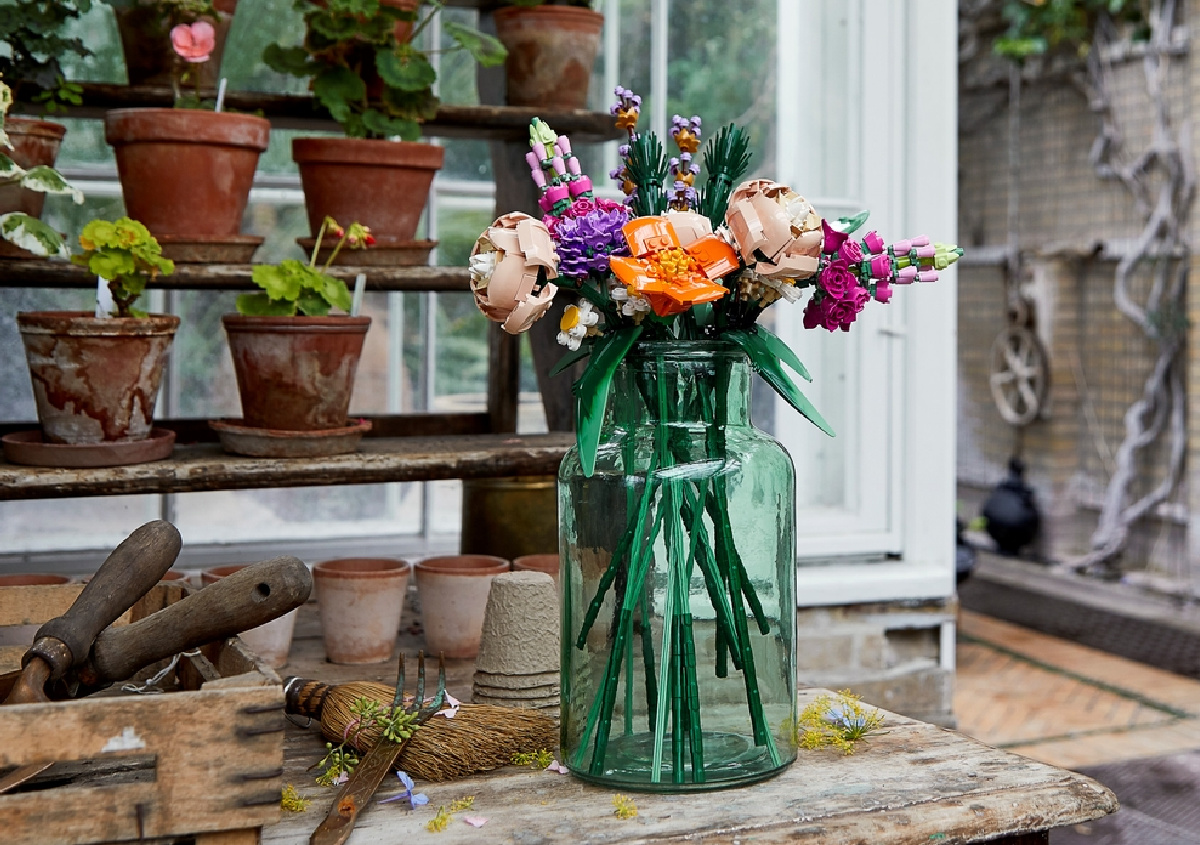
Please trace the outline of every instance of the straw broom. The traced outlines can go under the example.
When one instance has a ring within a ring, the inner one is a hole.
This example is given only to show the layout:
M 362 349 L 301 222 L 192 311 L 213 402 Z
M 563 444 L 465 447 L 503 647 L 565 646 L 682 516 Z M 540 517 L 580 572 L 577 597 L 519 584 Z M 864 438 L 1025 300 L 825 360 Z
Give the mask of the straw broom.
M 510 765 L 513 754 L 557 748 L 559 731 L 553 718 L 535 711 L 481 704 L 461 704 L 455 718 L 434 717 L 414 733 L 405 745 L 395 766 L 412 776 L 431 781 L 445 781 Z M 351 707 L 358 698 L 373 699 L 385 707 L 391 707 L 395 689 L 384 684 L 366 681 L 332 685 L 313 680 L 291 677 L 284 681 L 286 712 L 319 720 L 324 738 L 335 743 L 344 742 L 361 753 L 367 752 L 379 738 L 380 728 L 376 725 L 346 734 L 348 725 L 352 722 Z

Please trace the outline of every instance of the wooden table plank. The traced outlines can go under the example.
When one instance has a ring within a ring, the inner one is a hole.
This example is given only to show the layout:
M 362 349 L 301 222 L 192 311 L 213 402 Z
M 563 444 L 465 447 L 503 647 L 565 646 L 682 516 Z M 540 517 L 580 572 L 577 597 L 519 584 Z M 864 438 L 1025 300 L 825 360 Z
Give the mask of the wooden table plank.
M 408 813 L 401 803 L 368 807 L 347 845 L 408 845 L 429 836 L 425 826 L 437 808 L 465 795 L 475 795 L 473 814 L 490 819 L 480 831 L 466 825 L 458 815 L 437 841 L 449 845 L 488 843 L 605 843 L 609 845 L 656 842 L 820 843 L 824 845 L 928 845 L 932 842 L 1040 841 L 1023 835 L 1098 818 L 1119 808 L 1114 794 L 1091 779 L 988 747 L 954 732 L 887 713 L 887 732 L 861 745 L 852 757 L 829 751 L 801 751 L 798 761 L 777 778 L 745 788 L 689 795 L 628 794 L 639 808 L 637 818 L 622 821 L 613 815 L 613 790 L 591 786 L 568 776 L 511 767 L 489 775 L 440 784 L 418 783 L 418 790 L 429 796 L 429 805 Z M 314 801 L 307 809 L 263 830 L 263 845 L 301 845 L 328 809 L 333 791 L 315 786 L 307 769 L 323 752 L 317 731 L 290 728 L 285 748 L 285 779 Z M 397 792 L 386 780 L 378 799 Z M 823 690 L 806 690 L 800 706 Z
M 329 273 L 351 283 L 359 272 L 366 274 L 368 291 L 422 291 L 469 292 L 469 273 L 466 267 L 336 267 L 330 267 Z M 77 289 L 94 289 L 97 280 L 86 269 L 64 261 L 10 259 L 0 259 L 0 287 Z M 153 284 L 154 289 L 201 290 L 257 290 L 251 278 L 254 265 L 214 265 L 177 263 L 174 274 L 158 277 Z
M 51 498 L 91 495 L 188 492 L 239 489 L 373 483 L 546 474 L 554 474 L 564 453 L 574 442 L 573 434 L 562 433 L 542 435 L 477 435 L 453 437 L 365 438 L 358 452 L 322 458 L 251 458 L 225 454 L 217 444 L 178 445 L 172 458 L 144 464 L 94 469 L 69 469 L 28 467 L 0 461 L 0 500 Z

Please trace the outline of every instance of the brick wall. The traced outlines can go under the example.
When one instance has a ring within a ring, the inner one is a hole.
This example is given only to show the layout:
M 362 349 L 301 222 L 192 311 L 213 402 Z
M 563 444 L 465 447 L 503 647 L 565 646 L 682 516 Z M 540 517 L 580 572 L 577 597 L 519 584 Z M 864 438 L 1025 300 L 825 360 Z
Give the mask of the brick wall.
M 1113 281 L 1120 250 L 1141 231 L 1142 217 L 1126 190 L 1114 181 L 1101 181 L 1087 157 L 1099 124 L 1080 91 L 1065 79 L 1023 85 L 1020 114 L 1019 243 L 1027 259 L 1029 292 L 1037 304 L 1037 330 L 1049 356 L 1051 385 L 1048 407 L 1038 420 L 1021 431 L 1003 422 L 992 401 L 989 379 L 992 341 L 1006 325 L 1003 268 L 999 261 L 1008 238 L 1008 87 L 978 83 L 986 74 L 963 72 L 960 88 L 959 240 L 968 252 L 959 269 L 958 364 L 959 393 L 958 472 L 962 516 L 973 516 L 992 485 L 1004 477 L 1008 456 L 1018 452 L 1024 457 L 1046 521 L 1036 554 L 1049 561 L 1067 561 L 1087 551 L 1117 450 L 1124 436 L 1124 414 L 1141 393 L 1155 350 L 1113 304 Z M 1187 493 L 1181 488 L 1159 514 L 1139 524 L 1121 566 L 1181 578 L 1187 571 Z M 1140 61 L 1120 64 L 1112 82 L 1127 150 L 1140 153 L 1148 143 L 1152 117 Z M 1169 81 L 1171 109 L 1178 120 L 1186 120 L 1197 89 L 1188 58 L 1173 59 Z M 1161 476 L 1166 446 L 1163 440 L 1141 453 L 1135 496 L 1147 491 Z M 1144 270 L 1133 279 L 1132 294 L 1140 300 L 1153 276 Z M 1200 445 L 1199 429 L 1194 421 L 1192 442 Z

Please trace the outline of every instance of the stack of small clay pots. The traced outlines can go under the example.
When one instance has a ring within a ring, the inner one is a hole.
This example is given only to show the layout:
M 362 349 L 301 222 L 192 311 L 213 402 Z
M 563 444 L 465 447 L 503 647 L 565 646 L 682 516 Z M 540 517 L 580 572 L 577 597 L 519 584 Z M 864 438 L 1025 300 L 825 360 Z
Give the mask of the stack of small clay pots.
M 557 596 L 552 577 L 542 572 L 524 571 L 501 574 L 493 580 L 485 614 L 480 650 L 476 660 L 473 693 L 473 702 L 536 710 L 557 719 L 560 711 L 559 662 L 559 620 Z

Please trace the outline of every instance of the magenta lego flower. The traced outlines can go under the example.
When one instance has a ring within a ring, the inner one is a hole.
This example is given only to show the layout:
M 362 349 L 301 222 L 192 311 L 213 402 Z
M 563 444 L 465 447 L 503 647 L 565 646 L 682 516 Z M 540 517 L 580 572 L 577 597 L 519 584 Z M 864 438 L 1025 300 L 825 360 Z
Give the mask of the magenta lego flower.
M 834 299 L 841 300 L 851 297 L 858 284 L 858 279 L 848 268 L 846 262 L 841 260 L 836 260 L 825 266 L 820 275 L 819 279 L 821 287 Z
M 837 257 L 848 264 L 855 264 L 863 260 L 863 256 L 862 249 L 858 242 L 851 239 L 847 239 L 838 250 Z
M 215 48 L 215 30 L 211 23 L 202 20 L 189 24 L 179 24 L 172 28 L 170 35 L 173 48 L 177 55 L 185 61 L 191 63 L 199 63 L 206 62 Z
M 847 241 L 849 237 L 848 233 L 838 231 L 831 227 L 827 220 L 822 219 L 821 224 L 823 235 L 823 239 L 822 252 L 829 254 L 837 253 L 843 244 Z
M 397 776 L 405 787 L 405 791 L 390 798 L 379 801 L 380 804 L 390 803 L 394 802 L 407 800 L 410 804 L 410 808 L 414 809 L 418 806 L 426 805 L 429 800 L 425 794 L 413 792 L 415 784 L 411 777 L 404 771 L 397 771 Z

